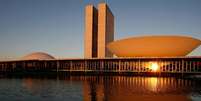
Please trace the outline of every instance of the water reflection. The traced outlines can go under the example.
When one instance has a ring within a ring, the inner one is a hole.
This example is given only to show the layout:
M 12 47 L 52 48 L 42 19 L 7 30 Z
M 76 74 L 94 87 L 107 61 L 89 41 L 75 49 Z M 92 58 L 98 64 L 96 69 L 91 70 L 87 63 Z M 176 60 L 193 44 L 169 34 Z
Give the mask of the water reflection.
M 200 93 L 201 91 L 200 80 L 180 79 L 175 78 L 153 77 L 136 77 L 114 76 L 66 76 L 68 77 L 62 76 L 63 77 L 58 77 L 46 78 L 36 77 L 38 78 L 33 77 L 16 79 L 17 78 L 7 79 L 0 79 L 0 98 L 4 98 L 4 100 L 9 100 L 9 98 L 5 99 L 5 97 L 1 94 L 7 93 L 7 95 L 12 94 L 19 98 L 18 93 L 23 96 L 19 100 L 24 101 L 32 99 L 39 100 L 58 101 L 58 100 L 62 101 L 66 100 L 71 101 L 78 101 L 82 100 L 87 101 L 134 101 L 132 100 L 141 101 L 162 101 L 160 100 L 167 101 L 173 100 L 182 101 L 201 100 Z M 9 82 L 16 86 L 15 88 L 11 88 L 14 86 L 9 86 Z M 11 90 L 11 92 L 6 92 L 7 89 Z M 17 91 L 17 93 L 15 94 L 12 93 Z M 21 83 L 21 86 L 17 85 Z
M 128 101 L 133 100 L 158 101 L 162 100 L 167 101 L 171 100 L 169 99 L 171 98 L 175 100 L 182 101 L 190 101 L 191 99 L 191 94 L 194 93 L 200 93 L 195 91 L 194 91 L 198 85 L 196 85 L 195 81 L 190 80 L 186 80 L 171 78 L 166 78 L 146 77 L 87 77 L 82 80 L 85 82 L 83 86 L 84 86 L 84 100 L 87 101 L 102 101 L 106 100 L 111 101 Z M 200 88 L 201 87 L 197 88 L 200 89 Z

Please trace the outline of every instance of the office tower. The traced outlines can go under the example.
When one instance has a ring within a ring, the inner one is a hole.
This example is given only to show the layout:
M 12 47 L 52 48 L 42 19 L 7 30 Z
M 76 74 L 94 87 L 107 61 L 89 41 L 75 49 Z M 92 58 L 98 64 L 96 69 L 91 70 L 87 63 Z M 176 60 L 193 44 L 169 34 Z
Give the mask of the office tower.
M 107 44 L 113 41 L 114 39 L 114 17 L 111 11 L 107 5 L 106 3 L 100 3 L 98 6 L 98 58 L 112 57 L 113 55 L 107 48 Z
M 97 40 L 98 34 L 97 36 L 98 32 L 98 12 L 96 8 L 92 5 L 87 5 L 85 9 L 85 32 L 84 47 L 84 57 L 86 58 L 90 58 L 97 57 Z
M 84 48 L 84 57 L 87 58 L 99 58 L 112 57 L 113 55 L 107 48 L 107 44 L 113 41 L 114 39 L 114 17 L 111 11 L 107 5 L 106 3 L 100 3 L 98 6 L 98 10 L 92 5 L 87 5 L 85 9 L 85 36 L 84 43 L 85 41 Z

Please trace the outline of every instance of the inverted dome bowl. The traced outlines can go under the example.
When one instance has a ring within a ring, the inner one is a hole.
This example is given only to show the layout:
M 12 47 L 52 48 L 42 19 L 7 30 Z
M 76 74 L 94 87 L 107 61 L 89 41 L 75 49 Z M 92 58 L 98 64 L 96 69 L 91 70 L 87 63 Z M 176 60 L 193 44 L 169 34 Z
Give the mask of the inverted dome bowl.
M 185 56 L 189 53 L 194 49 L 198 47 L 201 43 L 201 41 L 197 39 L 191 37 L 183 36 L 143 36 L 141 37 L 134 37 L 120 40 L 112 42 L 107 45 L 107 48 L 114 54 L 119 57 L 161 57 L 178 56 Z

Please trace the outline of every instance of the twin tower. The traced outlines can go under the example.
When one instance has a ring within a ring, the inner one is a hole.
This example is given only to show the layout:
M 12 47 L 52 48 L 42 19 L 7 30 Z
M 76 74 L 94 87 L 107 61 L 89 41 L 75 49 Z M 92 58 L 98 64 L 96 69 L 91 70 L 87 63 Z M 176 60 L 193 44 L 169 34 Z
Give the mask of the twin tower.
M 92 5 L 87 5 L 85 9 L 85 33 L 84 38 L 85 36 L 84 43 L 84 57 L 87 58 L 98 58 L 113 57 L 113 55 L 107 48 L 107 44 L 113 41 L 114 39 L 114 17 L 111 11 L 107 5 L 106 3 L 102 3 L 98 4 L 98 9 L 97 9 Z

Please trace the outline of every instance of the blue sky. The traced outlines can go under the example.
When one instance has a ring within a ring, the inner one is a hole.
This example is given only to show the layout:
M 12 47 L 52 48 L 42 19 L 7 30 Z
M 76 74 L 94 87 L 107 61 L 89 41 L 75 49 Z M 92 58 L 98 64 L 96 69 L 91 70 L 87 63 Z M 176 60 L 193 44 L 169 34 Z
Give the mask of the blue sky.
M 29 53 L 34 52 L 46 52 L 56 57 L 61 58 L 78 58 L 83 57 L 83 48 L 84 16 L 84 8 L 88 3 L 93 4 L 97 6 L 98 3 L 105 0 L 0 0 L 0 59 L 19 58 Z M 118 39 L 135 36 L 155 34 L 159 35 L 163 34 L 172 35 L 174 34 L 179 35 L 184 35 L 191 36 L 196 38 L 201 39 L 201 0 L 106 0 L 115 17 L 115 39 Z M 200 46 L 189 55 L 201 55 L 201 47 Z

